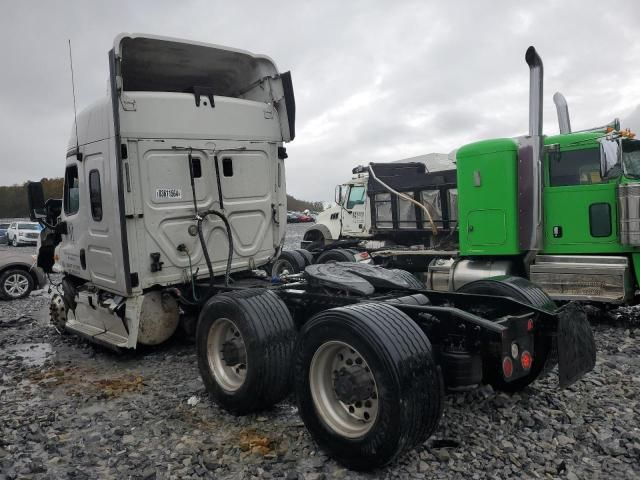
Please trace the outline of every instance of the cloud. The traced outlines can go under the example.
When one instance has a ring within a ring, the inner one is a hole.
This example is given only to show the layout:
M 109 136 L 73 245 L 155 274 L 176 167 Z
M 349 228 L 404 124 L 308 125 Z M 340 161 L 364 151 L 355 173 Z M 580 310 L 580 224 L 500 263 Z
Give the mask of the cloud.
M 105 93 L 108 72 L 107 55 L 115 36 L 122 31 L 152 33 L 232 46 L 271 56 L 282 71 L 291 69 L 297 104 L 297 139 L 288 145 L 287 182 L 289 192 L 300 199 L 331 200 L 335 183 L 348 179 L 352 166 L 373 161 L 389 161 L 430 152 L 447 152 L 478 139 L 521 135 L 528 130 L 528 71 L 523 56 L 528 45 L 535 45 L 545 62 L 545 132 L 557 133 L 557 120 L 551 96 L 560 89 L 568 99 L 574 129 L 605 124 L 617 116 L 626 118 L 640 101 L 640 36 L 636 35 L 640 17 L 634 1 L 620 1 L 613 7 L 594 1 L 490 2 L 474 2 L 374 1 L 276 2 L 168 1 L 106 2 L 73 0 L 68 2 L 5 2 L 0 19 L 0 39 L 4 43 L 0 84 L 0 124 L 3 134 L 3 156 L 0 160 L 0 185 L 62 174 L 66 146 L 74 120 L 66 39 L 72 39 L 78 104 L 80 109 Z

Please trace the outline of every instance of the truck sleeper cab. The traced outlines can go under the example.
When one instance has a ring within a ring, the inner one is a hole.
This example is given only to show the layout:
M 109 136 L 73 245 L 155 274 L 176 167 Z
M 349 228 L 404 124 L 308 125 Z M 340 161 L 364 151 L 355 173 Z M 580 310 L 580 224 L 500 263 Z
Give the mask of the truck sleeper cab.
M 65 328 L 114 347 L 134 348 L 138 343 L 153 344 L 166 340 L 179 324 L 175 299 L 160 293 L 158 288 L 200 281 L 228 273 L 248 271 L 263 266 L 277 256 L 283 241 L 286 223 L 285 143 L 295 137 L 295 105 L 290 73 L 280 73 L 270 58 L 235 49 L 155 36 L 121 34 L 109 54 L 110 94 L 79 113 L 70 141 L 66 161 L 63 206 L 55 233 L 59 241 L 59 260 L 66 275 L 67 308 L 58 315 L 65 318 Z M 205 215 L 212 210 L 221 215 Z

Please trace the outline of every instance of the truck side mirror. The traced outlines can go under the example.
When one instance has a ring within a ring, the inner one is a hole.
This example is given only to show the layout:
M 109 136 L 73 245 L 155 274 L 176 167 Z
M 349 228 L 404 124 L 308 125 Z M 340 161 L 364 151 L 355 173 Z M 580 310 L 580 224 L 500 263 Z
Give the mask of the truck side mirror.
M 600 175 L 602 179 L 605 179 L 616 165 L 621 165 L 622 156 L 621 139 L 605 139 L 607 138 L 600 140 Z
M 41 182 L 28 182 L 27 188 L 29 215 L 32 221 L 37 221 L 38 218 L 46 217 L 43 187 Z
M 337 185 L 335 189 L 335 196 L 334 201 L 335 199 L 336 204 L 341 205 L 343 200 L 343 196 L 342 185 Z

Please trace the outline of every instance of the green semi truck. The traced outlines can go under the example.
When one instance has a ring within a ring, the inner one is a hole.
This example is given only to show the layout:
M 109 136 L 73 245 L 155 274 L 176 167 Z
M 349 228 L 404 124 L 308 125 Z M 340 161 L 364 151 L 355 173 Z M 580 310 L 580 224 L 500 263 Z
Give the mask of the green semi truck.
M 530 71 L 529 134 L 521 137 L 484 140 L 465 145 L 455 151 L 451 169 L 432 171 L 423 162 L 371 164 L 353 169 L 353 178 L 336 189 L 336 206 L 324 212 L 305 233 L 302 246 L 314 253 L 314 261 L 363 260 L 363 248 L 375 263 L 409 270 L 421 275 L 429 289 L 455 291 L 475 280 L 502 275 L 520 275 L 538 283 L 553 299 L 622 303 L 634 303 L 640 283 L 640 143 L 631 132 L 622 130 L 617 119 L 609 125 L 572 133 L 566 102 L 560 93 L 554 96 L 561 134 L 544 137 L 542 130 L 543 63 L 532 46 L 525 55 Z

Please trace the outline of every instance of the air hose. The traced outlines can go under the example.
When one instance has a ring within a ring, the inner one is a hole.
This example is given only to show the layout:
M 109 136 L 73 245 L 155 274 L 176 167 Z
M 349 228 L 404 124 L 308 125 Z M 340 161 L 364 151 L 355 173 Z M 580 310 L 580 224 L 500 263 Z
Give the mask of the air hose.
M 397 191 L 378 178 L 375 174 L 371 163 L 368 167 L 369 172 L 372 178 L 389 192 L 405 200 L 414 204 L 423 210 L 426 214 L 432 230 L 434 236 L 438 235 L 438 230 L 436 225 L 433 219 L 431 214 L 426 206 L 407 195 Z
M 219 217 L 225 225 L 228 243 L 228 254 L 225 275 L 225 287 L 228 287 L 233 253 L 233 240 L 231 232 L 230 224 L 226 216 L 222 213 L 215 210 L 209 210 L 200 215 L 198 214 L 196 218 L 197 222 L 198 234 L 207 266 L 210 276 L 210 288 L 212 288 L 214 282 L 213 273 L 213 269 L 208 250 L 204 237 L 202 229 L 202 223 L 208 215 L 214 215 Z
M 228 287 L 233 253 L 233 242 L 230 225 L 229 221 L 224 213 L 214 210 L 210 210 L 206 211 L 201 214 L 198 212 L 194 176 L 193 157 L 190 149 L 188 157 L 190 180 L 195 216 L 197 223 L 197 228 L 199 240 L 203 251 L 209 274 L 209 290 L 213 289 L 214 281 L 214 273 L 212 264 L 207 245 L 204 236 L 202 228 L 202 222 L 210 215 L 214 215 L 220 218 L 225 225 L 228 242 L 228 255 L 226 268 L 224 286 Z M 217 183 L 220 203 L 222 206 L 222 194 L 218 169 L 216 168 Z M 216 159 L 215 157 L 217 168 L 217 156 Z

